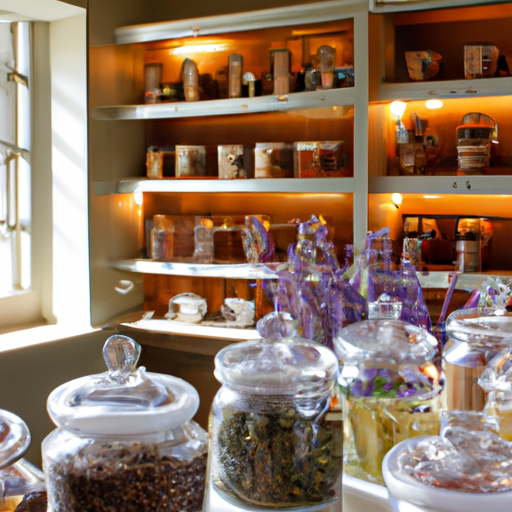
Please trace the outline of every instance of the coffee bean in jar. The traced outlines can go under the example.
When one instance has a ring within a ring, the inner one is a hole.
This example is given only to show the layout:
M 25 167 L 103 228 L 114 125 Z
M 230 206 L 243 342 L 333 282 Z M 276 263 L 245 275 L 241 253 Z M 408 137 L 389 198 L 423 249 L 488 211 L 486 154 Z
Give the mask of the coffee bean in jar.
M 185 381 L 166 375 L 145 372 L 144 368 L 135 369 L 140 347 L 127 336 L 115 335 L 108 339 L 104 349 L 104 356 L 110 371 L 103 374 L 84 377 L 63 385 L 53 391 L 48 400 L 49 414 L 58 427 L 43 441 L 43 466 L 46 474 L 49 502 L 53 512 L 198 512 L 202 510 L 206 475 L 207 437 L 203 429 L 191 420 L 197 409 L 199 400 L 196 390 Z

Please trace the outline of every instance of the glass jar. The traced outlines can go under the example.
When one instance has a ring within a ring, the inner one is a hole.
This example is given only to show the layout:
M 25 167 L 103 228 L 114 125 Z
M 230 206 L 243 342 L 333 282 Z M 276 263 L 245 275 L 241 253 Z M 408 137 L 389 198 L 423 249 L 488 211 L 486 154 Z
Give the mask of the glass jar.
M 374 319 L 352 324 L 341 329 L 334 338 L 335 350 L 341 364 L 340 375 L 338 379 L 343 415 L 344 443 L 344 473 L 372 482 L 383 484 L 381 468 L 383 457 L 398 442 L 412 437 L 438 434 L 440 427 L 440 415 L 444 405 L 443 383 L 444 379 L 438 355 L 438 341 L 424 329 L 400 320 L 386 319 Z
M 342 462 L 342 433 L 340 418 L 329 410 L 338 363 L 335 354 L 329 349 L 317 343 L 297 337 L 290 316 L 285 313 L 271 313 L 258 322 L 257 326 L 261 339 L 230 345 L 219 352 L 215 359 L 215 376 L 223 384 L 213 401 L 211 426 L 212 432 L 212 477 L 215 490 L 228 501 L 250 511 L 255 507 L 307 509 L 324 507 L 340 497 Z
M 447 341 L 444 355 L 446 375 L 448 410 L 465 410 L 482 411 L 485 404 L 485 394 L 483 389 L 478 385 L 478 381 L 490 361 L 500 350 L 512 346 L 512 313 L 507 313 L 502 309 L 480 308 L 470 308 L 454 311 L 448 318 L 446 322 Z
M 39 512 L 45 512 L 47 507 L 46 490 L 43 473 L 22 458 L 30 446 L 31 439 L 29 429 L 23 420 L 13 413 L 0 409 L 0 486 L 1 490 L 0 505 L 0 512 L 10 512 L 28 510 L 24 508 L 30 506 L 29 511 Z
M 486 394 L 486 398 L 484 410 L 485 416 L 495 419 L 498 425 L 498 434 L 504 439 L 508 441 L 512 441 L 512 355 L 511 348 L 507 347 L 501 351 L 490 361 L 482 375 L 477 382 Z
M 143 367 L 135 369 L 141 347 L 129 337 L 115 334 L 106 340 L 103 353 L 109 372 L 83 377 L 61 385 L 50 394 L 47 405 L 50 417 L 58 427 L 45 438 L 42 445 L 43 465 L 47 482 L 49 504 L 52 512 L 68 512 L 85 511 L 162 512 L 166 511 L 195 512 L 202 510 L 206 472 L 207 446 L 207 434 L 191 419 L 197 411 L 199 400 L 196 390 L 187 382 L 171 376 L 147 372 Z

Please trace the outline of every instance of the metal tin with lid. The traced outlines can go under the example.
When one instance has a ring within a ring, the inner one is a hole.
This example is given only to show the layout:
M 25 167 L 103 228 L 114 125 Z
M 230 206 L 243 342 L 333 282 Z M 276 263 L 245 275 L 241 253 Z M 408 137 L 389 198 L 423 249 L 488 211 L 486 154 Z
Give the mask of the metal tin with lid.
M 373 482 L 383 483 L 381 469 L 383 457 L 394 445 L 404 439 L 438 433 L 440 425 L 440 413 L 443 407 L 444 393 L 444 378 L 441 366 L 437 340 L 426 330 L 403 321 L 392 319 L 373 319 L 355 323 L 341 329 L 334 338 L 335 350 L 342 366 L 338 380 L 344 420 L 344 473 Z
M 146 372 L 143 367 L 136 367 L 141 347 L 129 337 L 115 334 L 106 341 L 103 353 L 109 371 L 73 380 L 60 386 L 49 395 L 47 406 L 49 415 L 57 427 L 43 442 L 43 463 L 47 479 L 49 502 L 53 512 L 73 512 L 79 510 L 103 511 L 118 510 L 138 512 L 147 511 L 169 511 L 198 512 L 202 507 L 206 471 L 207 441 L 206 434 L 192 419 L 199 405 L 199 397 L 194 387 L 182 380 L 168 375 Z
M 298 337 L 294 324 L 286 313 L 271 313 L 258 322 L 257 327 L 262 339 L 230 345 L 219 352 L 215 359 L 215 375 L 222 385 L 213 402 L 212 415 L 212 467 L 214 488 L 225 498 L 243 508 L 252 510 L 256 507 L 306 509 L 322 507 L 338 498 L 342 459 L 341 423 L 329 411 L 338 364 L 335 354 L 328 348 L 315 342 Z

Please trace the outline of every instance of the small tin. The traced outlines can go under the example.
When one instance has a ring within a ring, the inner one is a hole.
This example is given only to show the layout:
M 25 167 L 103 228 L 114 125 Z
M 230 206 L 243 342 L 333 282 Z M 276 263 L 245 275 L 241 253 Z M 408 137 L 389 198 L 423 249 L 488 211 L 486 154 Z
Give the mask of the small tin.
M 306 177 L 335 177 L 344 176 L 346 171 L 344 163 L 344 141 L 307 141 L 294 143 L 294 171 L 295 177 L 303 178 Z
M 288 178 L 294 176 L 293 148 L 293 144 L 281 142 L 279 143 L 256 143 L 255 148 L 255 178 Z
M 182 178 L 204 176 L 206 175 L 206 146 L 182 145 L 176 145 L 176 178 Z
M 219 179 L 233 179 L 248 178 L 250 177 L 251 159 L 251 152 L 249 147 L 242 145 L 218 145 L 218 165 Z

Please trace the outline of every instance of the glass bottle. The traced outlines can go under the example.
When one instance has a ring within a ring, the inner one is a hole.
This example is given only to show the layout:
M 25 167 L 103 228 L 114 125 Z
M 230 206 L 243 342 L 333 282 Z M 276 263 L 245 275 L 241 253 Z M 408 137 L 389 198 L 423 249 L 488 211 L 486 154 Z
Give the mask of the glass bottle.
M 297 337 L 293 322 L 287 313 L 271 313 L 258 322 L 257 327 L 262 339 L 230 345 L 219 352 L 215 359 L 215 375 L 222 385 L 212 404 L 211 443 L 212 478 L 214 489 L 229 502 L 248 510 L 258 507 L 281 509 L 286 508 L 323 506 L 339 498 L 342 464 L 342 447 L 341 422 L 329 410 L 338 363 L 335 354 L 329 349 L 317 343 Z
M 438 360 L 438 344 L 436 339 L 424 329 L 399 320 L 387 319 L 373 319 L 352 324 L 339 330 L 334 339 L 335 350 L 340 362 L 341 370 L 338 380 L 343 413 L 344 447 L 344 472 L 361 479 L 382 484 L 381 466 L 384 456 L 398 442 L 412 437 L 438 434 L 440 426 L 440 413 L 444 406 L 444 378 Z
M 487 365 L 500 350 L 512 346 L 512 314 L 500 308 L 488 308 L 478 307 L 454 311 L 448 318 L 446 322 L 447 341 L 444 356 L 448 394 L 448 410 L 465 410 L 482 411 L 485 404 L 485 395 L 483 390 L 478 384 L 478 380 L 482 375 Z
M 166 215 L 153 215 L 153 227 L 151 231 L 151 256 L 154 261 L 169 261 L 173 259 L 174 255 L 174 242 L 175 235 L 173 222 L 171 217 Z
M 122 335 L 112 335 L 105 343 L 103 354 L 109 372 L 75 379 L 56 388 L 48 397 L 48 413 L 58 427 L 45 438 L 42 445 L 43 463 L 47 484 L 49 505 L 52 512 L 75 512 L 79 510 L 138 512 L 163 511 L 197 512 L 202 509 L 206 476 L 207 446 L 207 434 L 191 419 L 197 411 L 199 400 L 196 390 L 185 381 L 168 375 L 146 372 L 144 368 L 136 368 L 140 347 L 134 340 Z
M 202 218 L 194 229 L 195 246 L 193 258 L 195 262 L 204 263 L 212 263 L 214 256 L 213 233 L 213 221 L 208 218 Z
M 478 382 L 486 394 L 486 398 L 484 410 L 485 415 L 495 419 L 499 425 L 498 434 L 505 440 L 512 441 L 512 352 L 510 347 L 507 347 L 494 356 L 488 364 Z
M 228 61 L 229 62 L 228 69 L 228 88 L 229 98 L 240 98 L 242 95 L 243 64 L 243 59 L 242 55 L 238 54 L 230 54 Z

